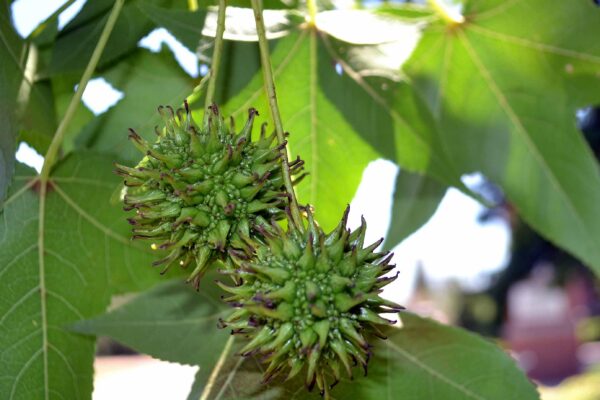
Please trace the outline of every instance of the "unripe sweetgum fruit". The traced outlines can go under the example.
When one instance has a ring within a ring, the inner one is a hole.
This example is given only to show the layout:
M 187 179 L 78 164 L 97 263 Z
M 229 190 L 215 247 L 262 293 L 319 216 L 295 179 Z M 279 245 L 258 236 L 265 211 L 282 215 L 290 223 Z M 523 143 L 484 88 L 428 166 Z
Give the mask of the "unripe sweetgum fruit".
M 248 336 L 249 341 L 239 353 L 243 356 L 256 355 L 269 364 L 264 373 L 264 382 L 286 370 L 289 379 L 306 369 L 306 386 L 310 391 L 316 383 L 323 396 L 329 397 L 329 389 L 339 381 L 342 368 L 352 377 L 352 364 L 360 363 L 366 372 L 371 349 L 366 337 L 372 335 L 384 337 L 377 326 L 394 324 L 379 314 L 398 312 L 402 307 L 379 296 L 384 286 L 396 279 L 396 276 L 384 276 L 395 267 L 389 264 L 392 254 L 375 252 L 382 240 L 364 247 L 366 224 L 363 218 L 361 227 L 352 232 L 346 228 L 348 208 L 337 228 L 326 235 L 307 211 L 308 228 L 305 232 L 291 225 L 285 233 L 276 222 L 258 228 L 261 236 L 247 241 L 243 250 L 230 250 L 236 268 L 228 271 L 239 284 L 231 286 L 217 282 L 231 296 L 224 298 L 237 309 L 227 318 L 220 321 L 220 326 L 232 328 L 232 333 Z
M 145 157 L 133 168 L 116 164 L 116 172 L 123 176 L 127 189 L 124 200 L 126 210 L 135 210 L 135 215 L 128 220 L 133 227 L 134 239 L 152 239 L 152 248 L 167 251 L 166 256 L 153 264 L 164 265 L 163 274 L 171 265 L 194 266 L 189 279 L 198 287 L 200 278 L 215 258 L 226 254 L 229 247 L 241 246 L 240 235 L 248 237 L 256 219 L 283 218 L 286 199 L 281 169 L 281 158 L 286 144 L 276 145 L 275 134 L 267 136 L 263 125 L 259 140 L 252 141 L 252 127 L 257 111 L 250 108 L 248 119 L 240 133 L 234 133 L 233 121 L 230 128 L 223 120 L 216 105 L 212 105 L 201 129 L 194 123 L 186 101 L 185 108 L 175 111 L 170 107 L 158 107 L 165 126 L 161 129 L 156 128 L 157 140 L 151 145 L 131 128 L 129 138 Z M 298 159 L 290 164 L 291 174 L 302 170 L 303 162 Z

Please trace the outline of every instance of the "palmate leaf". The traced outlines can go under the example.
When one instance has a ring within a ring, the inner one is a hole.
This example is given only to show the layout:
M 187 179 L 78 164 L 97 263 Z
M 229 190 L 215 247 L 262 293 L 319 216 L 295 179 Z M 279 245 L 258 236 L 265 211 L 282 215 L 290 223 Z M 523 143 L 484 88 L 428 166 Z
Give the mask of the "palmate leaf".
M 600 177 L 598 165 L 576 127 L 575 113 L 578 108 L 600 102 L 600 8 L 586 0 L 568 2 L 535 0 L 520 1 L 485 0 L 465 2 L 465 23 L 457 25 L 447 25 L 440 21 L 427 27 L 420 43 L 405 68 L 417 88 L 433 109 L 443 130 L 436 150 L 447 155 L 461 174 L 478 171 L 501 186 L 524 220 L 544 236 L 574 254 L 600 274 Z
M 388 81 L 384 82 L 376 81 L 380 85 L 384 83 L 387 90 L 382 94 L 380 87 L 375 88 L 373 81 L 364 79 L 344 64 L 344 72 L 341 76 L 336 73 L 335 65 L 339 57 L 330 38 L 313 28 L 306 28 L 295 32 L 277 42 L 272 55 L 274 72 L 284 129 L 290 132 L 289 140 L 291 156 L 302 155 L 310 175 L 297 188 L 300 201 L 315 206 L 319 222 L 326 229 L 332 228 L 337 222 L 337 215 L 352 198 L 360 181 L 361 172 L 369 162 L 379 157 L 391 158 L 413 170 L 435 170 L 437 175 L 444 175 L 451 168 L 444 168 L 442 160 L 430 160 L 429 149 L 434 127 L 428 120 L 427 110 L 422 106 L 408 85 Z M 269 120 L 269 110 L 263 91 L 262 78 L 259 73 L 247 87 L 224 106 L 224 114 L 242 119 L 250 106 L 257 108 L 264 119 Z
M 50 179 L 46 197 L 41 199 L 35 172 L 28 168 L 20 166 L 0 217 L 0 285 L 3 289 L 0 299 L 0 392 L 4 398 L 13 399 L 52 398 L 89 399 L 92 387 L 92 366 L 94 351 L 94 339 L 69 332 L 67 325 L 102 312 L 109 302 L 111 293 L 144 289 L 160 279 L 157 271 L 148 266 L 153 258 L 147 245 L 132 245 L 128 237 L 130 229 L 118 204 L 110 200 L 119 189 L 120 179 L 112 173 L 112 160 L 89 152 L 70 156 L 58 165 Z M 44 202 L 44 207 L 40 207 L 40 200 Z
M 460 329 L 443 325 L 405 312 L 402 316 L 403 328 L 388 330 L 388 340 L 374 342 L 374 356 L 369 364 L 368 377 L 362 377 L 357 367 L 355 380 L 351 381 L 345 378 L 331 391 L 332 396 L 337 399 L 418 400 L 427 399 L 461 400 L 466 399 L 489 400 L 519 399 L 524 400 L 540 398 L 534 386 L 517 367 L 509 356 L 493 344 L 475 335 Z M 211 389 L 204 392 L 203 399 L 218 400 L 248 398 L 273 399 L 320 399 L 318 392 L 310 394 L 304 389 L 303 377 L 284 383 L 275 381 L 268 384 L 261 383 L 264 366 L 257 359 L 232 356 L 215 373 L 213 380 L 209 382 Z M 196 395 L 200 385 L 194 385 Z

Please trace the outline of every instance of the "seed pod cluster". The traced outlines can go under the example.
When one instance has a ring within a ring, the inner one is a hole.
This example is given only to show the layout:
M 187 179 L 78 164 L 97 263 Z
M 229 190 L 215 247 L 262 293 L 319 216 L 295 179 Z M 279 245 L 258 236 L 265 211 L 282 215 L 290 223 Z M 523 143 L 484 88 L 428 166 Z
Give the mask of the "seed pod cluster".
M 264 374 L 265 382 L 286 370 L 289 380 L 306 367 L 306 384 L 310 391 L 316 383 L 322 395 L 328 398 L 328 392 L 340 379 L 342 369 L 352 378 L 352 364 L 360 363 L 366 372 L 371 350 L 366 338 L 371 334 L 383 337 L 376 325 L 388 325 L 394 322 L 383 318 L 380 313 L 397 313 L 402 307 L 379 296 L 384 286 L 396 279 L 396 276 L 383 276 L 394 268 L 389 263 L 392 255 L 375 251 L 381 240 L 364 247 L 366 224 L 363 218 L 361 227 L 354 231 L 346 229 L 348 208 L 339 224 L 330 234 L 325 234 L 307 210 L 307 229 L 298 229 L 291 224 L 286 232 L 275 222 L 257 228 L 259 235 L 253 239 L 244 238 L 244 248 L 230 251 L 235 268 L 224 272 L 233 276 L 234 285 L 217 282 L 229 295 L 224 299 L 236 308 L 229 317 L 220 321 L 221 327 L 230 327 L 235 334 L 245 335 L 250 340 L 240 352 L 244 356 L 256 355 L 269 364 Z
M 287 201 L 281 170 L 281 156 L 286 144 L 276 145 L 275 134 L 267 136 L 263 125 L 259 140 L 252 141 L 252 127 L 257 111 L 250 108 L 247 122 L 239 133 L 225 123 L 216 105 L 210 107 L 201 129 L 193 121 L 186 102 L 185 109 L 174 110 L 170 107 L 158 107 L 165 127 L 156 130 L 158 137 L 155 143 L 150 144 L 131 128 L 129 138 L 145 157 L 133 168 L 116 164 L 116 172 L 123 177 L 127 189 L 124 200 L 126 210 L 135 210 L 135 216 L 128 219 L 133 228 L 134 238 L 153 240 L 152 248 L 167 251 L 166 256 L 153 264 L 165 266 L 163 272 L 176 263 L 183 267 L 194 266 L 189 278 L 196 286 L 209 265 L 216 257 L 226 255 L 229 248 L 242 246 L 241 236 L 248 237 L 257 219 L 282 219 Z M 303 167 L 303 162 L 298 159 L 290 164 L 290 174 L 297 174 Z

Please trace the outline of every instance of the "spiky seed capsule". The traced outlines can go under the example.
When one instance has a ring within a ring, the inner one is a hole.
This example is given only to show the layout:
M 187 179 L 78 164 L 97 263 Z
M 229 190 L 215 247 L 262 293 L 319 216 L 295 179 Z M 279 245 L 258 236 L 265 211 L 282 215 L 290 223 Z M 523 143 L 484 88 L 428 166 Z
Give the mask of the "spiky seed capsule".
M 225 124 L 215 104 L 210 109 L 202 130 L 193 121 L 187 103 L 184 110 L 175 111 L 170 107 L 158 107 L 165 128 L 156 130 L 159 139 L 152 145 L 131 129 L 129 137 L 145 157 L 133 168 L 116 164 L 116 173 L 123 176 L 127 191 L 124 200 L 126 210 L 135 210 L 136 215 L 128 220 L 133 226 L 134 239 L 152 239 L 152 248 L 168 251 L 167 256 L 157 261 L 153 265 L 164 265 L 163 274 L 171 265 L 178 264 L 184 267 L 195 265 L 189 279 L 197 286 L 202 275 L 217 255 L 226 253 L 229 248 L 241 246 L 240 236 L 246 236 L 258 219 L 282 218 L 285 200 L 280 158 L 284 146 L 275 146 L 275 135 L 265 136 L 264 124 L 259 141 L 252 141 L 252 127 L 257 111 L 250 108 L 248 120 L 239 134 Z M 303 162 L 298 159 L 290 167 L 292 175 L 302 169 Z
M 218 281 L 221 287 L 232 295 L 226 298 L 236 309 L 227 319 L 220 321 L 220 326 L 233 328 L 231 332 L 246 335 L 250 340 L 240 353 L 244 356 L 259 354 L 269 364 L 264 374 L 265 382 L 284 370 L 288 370 L 288 379 L 296 375 L 306 366 L 306 384 L 310 391 L 316 382 L 322 395 L 329 396 L 328 391 L 340 378 L 340 370 L 345 369 L 352 378 L 352 363 L 360 363 L 366 372 L 371 351 L 365 335 L 370 332 L 382 337 L 376 326 L 394 323 L 381 317 L 380 313 L 396 313 L 403 307 L 378 296 L 382 288 L 397 277 L 384 277 L 394 266 L 389 264 L 391 254 L 374 252 L 381 240 L 364 248 L 366 225 L 364 219 L 360 228 L 352 232 L 346 229 L 348 208 L 338 227 L 327 236 L 308 213 L 308 228 L 304 234 L 293 228 L 284 233 L 276 223 L 260 227 L 261 239 L 255 238 L 253 245 L 248 241 L 244 252 L 234 251 L 232 259 L 238 268 L 233 272 L 239 285 L 230 287 Z M 328 383 L 328 376 L 333 376 L 333 383 Z

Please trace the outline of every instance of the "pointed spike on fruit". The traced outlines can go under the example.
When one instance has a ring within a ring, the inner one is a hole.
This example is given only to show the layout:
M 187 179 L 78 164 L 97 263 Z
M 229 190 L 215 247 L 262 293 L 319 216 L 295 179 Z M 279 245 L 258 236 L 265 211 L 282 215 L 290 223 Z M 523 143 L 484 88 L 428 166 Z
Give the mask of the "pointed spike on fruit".
M 296 295 L 296 287 L 293 281 L 289 280 L 284 285 L 284 286 L 279 289 L 265 294 L 264 297 L 270 300 L 277 300 L 281 299 L 287 302 L 292 302 Z
M 318 272 L 325 273 L 329 272 L 331 268 L 330 259 L 329 261 L 327 250 L 324 244 L 324 237 L 321 235 L 319 244 L 320 246 L 320 251 L 316 261 L 315 267 Z
M 282 268 L 262 266 L 257 265 L 253 264 L 252 267 L 255 271 L 268 277 L 274 282 L 278 284 L 282 284 L 286 282 L 291 276 L 289 272 Z
M 352 379 L 352 374 L 350 362 L 346 349 L 342 342 L 336 340 L 332 340 L 330 345 L 333 350 L 338 357 L 340 361 L 341 361 L 345 368 L 349 378 Z
M 188 283 L 193 281 L 197 290 L 201 278 L 207 270 L 212 253 L 210 249 L 206 247 L 203 247 L 196 256 L 196 267 L 189 276 L 187 280 Z
M 259 115 L 257 110 L 254 108 L 250 108 L 248 111 L 248 118 L 245 125 L 240 133 L 237 138 L 238 140 L 242 138 L 246 139 L 247 143 L 251 141 L 251 136 L 253 123 L 255 118 L 255 116 Z
M 168 265 L 170 264 L 178 258 L 180 257 L 181 253 L 181 249 L 179 248 L 174 248 L 169 254 L 169 255 L 162 259 L 153 262 L 152 264 L 153 266 L 157 266 L 165 264 Z
M 379 296 L 380 295 L 376 293 L 372 293 L 368 295 L 369 301 L 369 303 L 376 305 L 383 306 L 388 308 L 393 312 L 398 312 L 406 309 L 405 308 L 405 307 L 396 303 L 392 301 Z
M 328 365 L 330 366 L 334 379 L 334 383 L 329 386 L 331 390 L 340 380 L 341 378 L 340 368 L 340 364 L 338 360 L 334 358 L 335 359 L 332 359 L 328 360 Z
M 345 289 L 346 288 L 350 288 L 354 286 L 354 282 L 350 278 L 341 276 L 336 274 L 332 274 L 330 277 L 330 281 L 332 289 L 335 293 L 337 293 Z
M 387 325 L 393 325 L 396 321 L 386 319 L 380 316 L 376 313 L 365 307 L 360 307 L 360 313 L 358 317 L 359 320 L 372 323 L 372 324 Z
M 201 227 L 206 227 L 210 225 L 211 220 L 209 214 L 201 210 L 197 210 L 197 211 L 194 217 L 192 218 L 191 223 L 196 226 Z
M 246 211 L 251 214 L 257 213 L 257 212 L 261 211 L 266 210 L 274 206 L 274 203 L 266 203 L 260 200 L 253 200 L 247 204 Z
M 321 354 L 320 350 L 317 345 L 313 349 L 312 348 L 308 357 L 308 361 L 307 378 L 309 378 L 315 376 L 319 362 L 319 359 Z
M 394 253 L 389 253 L 386 257 L 377 264 L 379 266 L 387 266 L 391 261 L 394 255 Z
M 186 191 L 187 195 L 195 195 L 199 194 L 204 195 L 208 194 L 212 191 L 214 187 L 214 183 L 212 181 L 208 180 L 204 180 L 187 186 Z
M 265 185 L 266 181 L 262 181 L 258 180 L 259 181 L 253 184 L 254 185 L 244 187 L 240 191 L 241 196 L 244 200 L 249 201 L 253 200 L 254 198 L 260 191 L 263 187 Z
M 215 283 L 223 290 L 227 292 L 237 296 L 241 296 L 241 298 L 246 298 L 252 295 L 254 290 L 250 287 L 242 285 L 243 286 L 229 286 L 218 280 L 215 280 Z
M 267 122 L 263 122 L 261 125 L 260 134 L 260 139 L 261 141 L 265 139 L 266 138 L 266 134 Z
M 338 264 L 337 269 L 342 275 L 348 277 L 353 276 L 356 271 L 357 265 L 358 265 L 357 254 L 356 248 L 354 248 L 350 254 L 346 253 L 346 254 Z
M 286 257 L 290 260 L 296 260 L 301 256 L 302 252 L 302 250 L 298 245 L 295 240 L 291 240 L 287 239 L 289 240 L 283 240 L 283 252 Z
M 354 296 L 351 296 L 344 292 L 335 295 L 334 299 L 337 309 L 342 312 L 346 312 L 352 308 L 364 302 L 365 300 L 365 296 L 361 294 L 358 294 Z
M 368 343 L 361 334 L 357 331 L 352 323 L 349 319 L 345 318 L 341 318 L 339 321 L 339 328 L 342 333 L 351 340 L 366 350 L 368 347 Z
M 301 332 L 300 333 L 300 340 L 302 344 L 303 348 L 312 348 L 319 338 L 317 334 L 311 327 L 307 327 Z
M 240 172 L 237 172 L 231 179 L 231 181 L 236 188 L 240 189 L 256 181 L 256 177 L 252 175 L 248 175 Z
M 323 319 L 313 324 L 313 329 L 317 334 L 319 338 L 319 344 L 320 348 L 325 348 L 326 343 L 327 343 L 330 326 L 330 323 L 328 319 Z
M 339 263 L 343 257 L 345 248 L 348 243 L 347 239 L 348 237 L 348 231 L 344 230 L 340 237 L 334 242 L 327 247 L 327 251 L 328 255 L 335 264 Z
M 280 347 L 291 338 L 293 337 L 295 330 L 291 322 L 286 322 L 279 327 L 279 329 L 275 331 L 276 335 L 271 342 L 263 347 L 264 351 L 271 351 Z
M 183 116 L 185 112 L 185 110 L 180 108 L 178 108 L 176 112 L 177 120 L 181 126 L 184 120 Z
M 309 281 L 305 283 L 306 296 L 309 302 L 314 302 L 317 297 L 319 296 L 320 292 L 319 286 L 314 282 L 310 281 Z
M 221 189 L 217 189 L 214 194 L 214 199 L 216 204 L 222 208 L 224 208 L 228 205 L 229 201 L 229 196 L 228 196 L 226 191 Z
M 159 190 L 149 190 L 142 193 L 135 195 L 129 194 L 129 193 L 124 196 L 124 203 L 130 205 L 136 205 L 150 203 L 154 203 L 162 201 L 166 199 L 166 194 Z
M 287 377 L 286 377 L 285 381 L 288 381 L 295 377 L 302 369 L 304 365 L 304 363 L 300 358 L 296 357 L 294 357 L 289 361 L 290 369 L 290 370 Z
M 312 234 L 314 238 L 318 238 L 321 236 L 319 227 L 314 218 L 310 205 L 307 205 L 306 209 L 306 213 L 308 221 L 308 232 Z
M 343 235 L 346 230 L 347 221 L 349 210 L 349 206 L 347 206 L 341 220 L 331 233 L 327 236 L 325 242 L 327 246 L 331 245 L 340 239 Z
M 233 149 L 230 144 L 224 147 L 224 152 L 220 159 L 213 164 L 211 169 L 213 174 L 221 174 L 225 172 L 233 157 Z
M 240 354 L 243 356 L 248 356 L 250 352 L 255 350 L 264 344 L 270 342 L 274 338 L 276 331 L 268 326 L 264 326 L 253 338 L 253 339 L 240 350 Z
M 314 252 L 313 244 L 314 238 L 312 232 L 309 232 L 306 247 L 305 247 L 301 257 L 298 260 L 298 264 L 302 269 L 307 270 L 313 269 L 315 267 L 316 259 Z
M 327 308 L 324 302 L 320 300 L 318 300 L 311 304 L 310 304 L 309 308 L 312 315 L 318 318 L 324 318 L 328 317 Z
M 362 248 L 362 244 L 357 244 L 357 246 L 360 250 L 359 251 L 359 259 L 365 260 L 364 259 L 365 257 L 372 253 L 375 249 L 379 247 L 379 246 L 384 240 L 384 238 L 380 238 L 380 239 L 376 241 L 367 247 L 366 248 Z M 363 242 L 364 244 L 364 239 Z
M 151 148 L 147 141 L 140 136 L 134 129 L 130 128 L 128 128 L 129 133 L 128 138 L 132 141 L 134 145 L 141 153 L 145 155 L 149 152 Z

